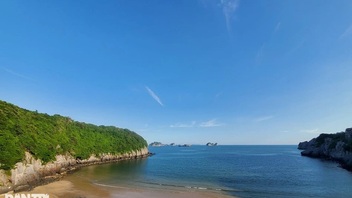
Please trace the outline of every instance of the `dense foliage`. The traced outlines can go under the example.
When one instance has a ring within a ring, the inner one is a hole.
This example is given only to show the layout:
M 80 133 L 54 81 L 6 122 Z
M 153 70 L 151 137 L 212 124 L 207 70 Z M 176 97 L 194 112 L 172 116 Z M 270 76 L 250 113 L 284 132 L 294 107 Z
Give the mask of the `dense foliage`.
M 343 141 L 344 142 L 346 141 L 345 134 L 344 132 L 340 132 L 340 133 L 331 134 L 327 134 L 323 133 L 319 135 L 316 139 L 317 146 L 318 146 L 322 145 L 325 141 L 326 138 L 328 138 L 332 139 L 333 142 Z
M 341 133 L 329 134 L 324 134 L 324 133 L 319 135 L 316 139 L 316 146 L 319 147 L 323 144 L 325 143 L 326 139 L 330 139 L 331 140 L 329 145 L 329 149 L 334 149 L 339 141 L 344 143 L 344 149 L 351 152 L 352 150 L 352 140 L 346 138 L 345 133 L 346 132 L 339 132 Z
M 44 114 L 23 109 L 16 106 L 0 100 L 0 169 L 10 170 L 15 163 L 23 159 L 25 150 L 29 152 L 35 157 L 40 159 L 44 162 L 48 162 L 55 159 L 55 155 L 68 153 L 79 159 L 86 159 L 92 154 L 100 154 L 105 153 L 120 154 L 139 149 L 147 146 L 147 142 L 139 135 L 127 129 L 123 129 L 110 126 L 98 126 L 75 121 L 69 118 L 58 115 L 51 116 Z

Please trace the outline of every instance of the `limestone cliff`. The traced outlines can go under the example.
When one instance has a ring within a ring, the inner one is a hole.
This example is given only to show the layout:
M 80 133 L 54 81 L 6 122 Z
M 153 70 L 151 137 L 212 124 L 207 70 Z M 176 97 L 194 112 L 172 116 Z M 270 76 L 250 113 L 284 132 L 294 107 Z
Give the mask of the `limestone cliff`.
M 336 161 L 340 163 L 342 167 L 352 171 L 352 128 L 346 128 L 345 132 L 341 132 L 333 134 L 322 134 L 317 137 L 312 139 L 312 140 L 299 143 L 298 148 L 299 149 L 303 150 L 301 153 L 302 156 L 314 157 L 315 158 L 321 158 Z
M 148 150 L 146 147 L 142 149 L 119 155 L 108 154 L 102 154 L 98 156 L 92 154 L 88 159 L 82 160 L 76 159 L 70 155 L 57 155 L 55 160 L 51 162 L 45 164 L 39 159 L 35 159 L 30 153 L 26 152 L 24 160 L 21 162 L 16 163 L 15 167 L 9 171 L 0 170 L 0 194 L 5 193 L 11 191 L 18 191 L 31 189 L 34 186 L 49 182 L 61 177 L 66 173 L 80 167 L 94 164 L 98 164 L 123 160 L 140 158 L 147 157 L 149 154 Z

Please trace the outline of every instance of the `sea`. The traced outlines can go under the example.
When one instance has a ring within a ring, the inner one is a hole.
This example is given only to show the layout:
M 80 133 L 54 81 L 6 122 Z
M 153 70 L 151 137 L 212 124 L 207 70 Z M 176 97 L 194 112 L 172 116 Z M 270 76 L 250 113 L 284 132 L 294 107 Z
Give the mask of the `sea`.
M 167 146 L 159 147 L 150 147 L 149 151 L 156 154 L 148 158 L 124 161 L 116 163 L 85 167 L 81 169 L 74 174 L 90 180 L 93 184 L 104 186 L 121 186 L 154 189 L 161 189 L 159 188 L 184 190 L 191 189 L 202 191 L 211 191 L 236 197 L 251 198 L 302 198 L 306 197 L 329 198 L 345 198 L 352 197 L 352 173 L 342 168 L 335 162 L 301 156 L 296 145 L 272 146 L 214 146 L 210 147 L 194 145 L 190 147 Z

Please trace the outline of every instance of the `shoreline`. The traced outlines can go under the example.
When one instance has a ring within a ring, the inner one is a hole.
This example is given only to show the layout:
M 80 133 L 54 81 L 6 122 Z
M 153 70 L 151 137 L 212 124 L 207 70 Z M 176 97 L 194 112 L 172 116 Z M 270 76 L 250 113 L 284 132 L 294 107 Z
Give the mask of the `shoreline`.
M 223 193 L 204 190 L 194 189 L 189 189 L 167 188 L 160 186 L 157 188 L 151 188 L 136 186 L 107 186 L 97 185 L 87 179 L 82 178 L 74 174 L 71 174 L 61 179 L 61 180 L 35 187 L 31 190 L 18 192 L 17 193 L 11 192 L 7 193 L 14 196 L 16 194 L 48 194 L 50 198 L 98 198 L 102 197 L 121 198 L 166 198 L 164 197 L 173 198 L 190 198 L 188 197 L 197 198 L 234 198 L 234 196 L 227 195 Z M 0 198 L 5 198 L 5 194 L 1 194 Z
M 6 192 L 0 192 L 0 198 L 6 198 L 4 194 L 9 194 L 15 197 L 15 194 L 48 194 L 50 198 L 99 198 L 103 197 L 120 198 L 183 198 L 234 198 L 234 196 L 229 195 L 224 191 L 217 191 L 204 188 L 185 188 L 159 185 L 147 186 L 142 186 L 135 184 L 128 185 L 122 184 L 114 185 L 112 186 L 103 184 L 95 183 L 93 178 L 83 177 L 79 174 L 75 174 L 82 168 L 88 168 L 88 166 L 100 166 L 103 164 L 117 163 L 121 161 L 143 159 L 151 155 L 148 151 L 148 155 L 139 156 L 138 158 L 118 160 L 114 161 L 107 161 L 90 164 L 82 164 L 69 168 L 65 172 L 58 174 L 41 178 L 40 182 L 30 185 L 17 186 L 17 188 L 13 188 Z
M 146 147 L 140 151 L 126 153 L 120 156 L 110 156 L 107 158 L 102 157 L 98 158 L 92 155 L 89 159 L 81 160 L 75 160 L 62 162 L 54 161 L 42 166 L 40 160 L 35 160 L 30 154 L 26 155 L 26 160 L 24 161 L 31 162 L 30 164 L 16 163 L 21 167 L 20 170 L 24 173 L 26 168 L 30 167 L 31 172 L 26 175 L 22 173 L 23 180 L 11 185 L 7 186 L 0 186 L 0 194 L 4 194 L 8 192 L 12 192 L 19 193 L 23 191 L 30 191 L 36 187 L 45 185 L 53 182 L 58 181 L 67 176 L 84 167 L 95 165 L 99 165 L 112 163 L 116 163 L 122 161 L 129 160 L 133 160 L 146 158 L 154 154 L 149 152 Z M 11 176 L 5 176 L 11 178 L 12 178 L 14 173 L 18 172 L 17 168 L 11 170 Z M 36 161 L 39 161 L 40 166 L 35 168 L 32 167 L 36 164 Z M 43 172 L 38 172 L 41 168 Z M 37 171 L 33 171 L 33 169 L 37 169 Z

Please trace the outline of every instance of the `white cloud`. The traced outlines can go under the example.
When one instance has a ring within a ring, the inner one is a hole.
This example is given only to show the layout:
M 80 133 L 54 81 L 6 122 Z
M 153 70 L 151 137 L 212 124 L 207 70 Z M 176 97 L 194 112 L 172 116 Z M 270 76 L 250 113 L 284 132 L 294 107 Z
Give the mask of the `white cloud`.
M 221 126 L 224 124 L 218 123 L 216 119 L 214 119 L 204 122 L 200 123 L 199 126 L 200 127 L 214 127 Z
M 192 121 L 192 122 L 188 124 L 182 123 L 177 123 L 169 126 L 172 128 L 190 128 L 195 126 L 196 125 L 196 121 Z
M 228 32 L 231 32 L 231 23 L 233 15 L 238 7 L 239 5 L 239 0 L 221 0 L 221 5 L 225 19 L 226 24 Z
M 151 97 L 162 106 L 164 106 L 160 99 L 150 88 L 146 86 L 147 87 L 145 87 Z
M 342 39 L 351 35 L 352 35 L 352 24 L 341 34 L 339 39 Z
M 217 7 L 215 8 L 220 8 L 223 13 L 223 14 L 225 21 L 227 30 L 229 34 L 231 33 L 232 29 L 231 23 L 234 16 L 234 14 L 236 11 L 238 9 L 240 0 L 199 0 L 204 7 L 212 6 L 212 5 Z
M 274 116 L 262 116 L 264 117 L 259 117 L 253 120 L 256 122 L 261 122 L 269 120 L 274 118 Z

